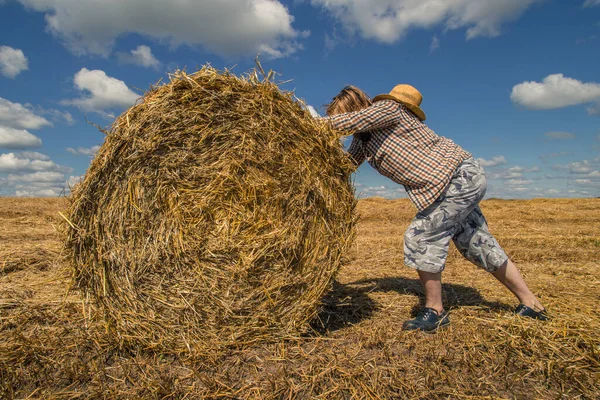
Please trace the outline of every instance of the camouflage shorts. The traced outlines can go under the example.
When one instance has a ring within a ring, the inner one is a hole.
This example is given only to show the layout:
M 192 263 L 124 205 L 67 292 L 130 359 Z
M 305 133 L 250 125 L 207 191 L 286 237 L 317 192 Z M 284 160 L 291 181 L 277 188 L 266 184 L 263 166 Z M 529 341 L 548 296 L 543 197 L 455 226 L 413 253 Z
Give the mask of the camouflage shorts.
M 476 160 L 469 158 L 460 165 L 455 172 L 448 186 L 440 197 L 430 206 L 417 214 L 405 233 L 404 244 L 405 264 L 410 267 L 422 271 L 435 273 L 443 271 L 447 257 L 450 239 L 454 241 L 457 248 L 464 257 L 479 267 L 491 272 L 496 271 L 509 258 L 489 231 L 486 220 L 481 211 L 478 204 L 485 194 L 487 187 L 484 171 Z

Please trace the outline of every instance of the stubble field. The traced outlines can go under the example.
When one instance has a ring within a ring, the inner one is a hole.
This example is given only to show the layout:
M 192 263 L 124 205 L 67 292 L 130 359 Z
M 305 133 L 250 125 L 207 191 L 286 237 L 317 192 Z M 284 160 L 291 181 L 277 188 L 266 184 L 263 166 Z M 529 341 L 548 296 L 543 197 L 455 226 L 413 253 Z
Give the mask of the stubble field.
M 453 398 L 460 399 L 515 398 L 523 399 L 600 398 L 600 199 L 541 199 L 524 201 L 488 200 L 481 204 L 492 231 L 520 269 L 529 285 L 549 310 L 552 319 L 548 323 L 517 318 L 510 313 L 516 304 L 513 296 L 489 275 L 465 261 L 452 246 L 444 276 L 445 305 L 451 312 L 451 327 L 434 335 L 401 331 L 402 323 L 421 308 L 422 292 L 415 272 L 403 266 L 403 234 L 415 212 L 407 200 L 363 199 L 357 207 L 361 217 L 350 263 L 341 270 L 329 294 L 323 300 L 323 310 L 303 336 L 240 351 L 232 350 L 216 354 L 163 354 L 144 349 L 120 348 L 109 339 L 101 322 L 91 307 L 84 307 L 77 290 L 69 290 L 70 272 L 60 261 L 61 241 L 57 230 L 66 201 L 62 199 L 28 199 L 0 198 L 0 398 L 121 398 L 342 399 Z

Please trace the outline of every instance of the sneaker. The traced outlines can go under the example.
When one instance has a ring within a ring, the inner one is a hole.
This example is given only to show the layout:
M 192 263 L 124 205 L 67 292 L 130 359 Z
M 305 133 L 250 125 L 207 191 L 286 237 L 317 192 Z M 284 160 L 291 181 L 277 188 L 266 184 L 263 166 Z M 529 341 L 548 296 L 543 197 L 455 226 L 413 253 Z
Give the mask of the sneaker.
M 546 310 L 537 311 L 523 304 L 519 304 L 514 311 L 515 314 L 520 316 L 525 317 L 536 319 L 543 321 L 549 320 L 548 318 Z
M 439 316 L 435 309 L 426 307 L 424 307 L 414 319 L 406 321 L 403 325 L 403 330 L 420 330 L 426 332 L 433 332 L 440 328 L 446 327 L 450 322 L 447 311 L 442 312 Z

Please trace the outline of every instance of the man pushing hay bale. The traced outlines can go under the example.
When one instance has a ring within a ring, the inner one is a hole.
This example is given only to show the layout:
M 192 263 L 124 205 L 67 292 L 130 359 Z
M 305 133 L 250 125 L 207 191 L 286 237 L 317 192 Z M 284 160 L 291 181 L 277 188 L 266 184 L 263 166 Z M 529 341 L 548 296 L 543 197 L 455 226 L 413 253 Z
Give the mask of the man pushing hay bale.
M 260 80 L 256 72 L 241 77 L 206 66 L 194 74 L 175 73 L 168 84 L 152 88 L 139 103 L 117 118 L 82 182 L 74 188 L 68 214 L 65 248 L 78 287 L 98 304 L 110 328 L 121 342 L 173 352 L 192 349 L 200 352 L 231 345 L 242 346 L 264 338 L 284 337 L 298 333 L 315 314 L 320 298 L 331 283 L 354 236 L 354 192 L 349 178 L 354 167 L 339 142 L 340 135 L 327 125 L 314 120 L 289 93 L 284 93 L 268 79 Z

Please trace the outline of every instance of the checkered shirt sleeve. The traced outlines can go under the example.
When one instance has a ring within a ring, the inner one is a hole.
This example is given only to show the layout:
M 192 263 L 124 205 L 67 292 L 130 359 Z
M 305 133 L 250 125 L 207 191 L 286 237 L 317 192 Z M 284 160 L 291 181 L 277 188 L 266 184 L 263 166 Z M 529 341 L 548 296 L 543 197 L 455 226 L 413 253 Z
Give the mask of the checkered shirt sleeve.
M 382 100 L 361 111 L 346 113 L 324 118 L 336 129 L 355 133 L 349 152 L 358 166 L 365 160 L 381 174 L 404 186 L 409 197 L 420 212 L 437 200 L 447 186 L 458 166 L 471 155 L 451 140 L 437 135 L 404 106 L 392 100 Z M 356 136 L 356 132 L 370 132 L 369 141 L 362 141 Z
M 366 160 L 366 156 L 363 150 L 361 140 L 355 135 L 353 135 L 351 144 L 348 150 L 352 160 L 357 168 Z
M 328 117 L 324 117 L 323 120 L 329 121 L 335 129 L 342 130 L 360 132 L 382 129 L 400 123 L 401 115 L 397 111 L 397 105 L 392 101 L 381 101 L 375 103 L 371 106 L 363 110 L 355 112 L 343 113 Z

